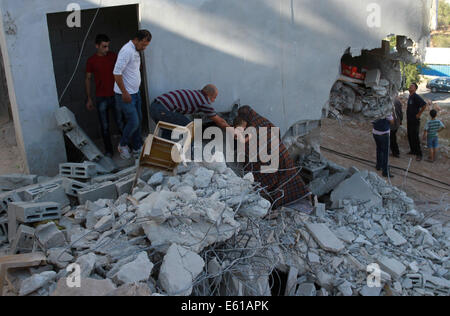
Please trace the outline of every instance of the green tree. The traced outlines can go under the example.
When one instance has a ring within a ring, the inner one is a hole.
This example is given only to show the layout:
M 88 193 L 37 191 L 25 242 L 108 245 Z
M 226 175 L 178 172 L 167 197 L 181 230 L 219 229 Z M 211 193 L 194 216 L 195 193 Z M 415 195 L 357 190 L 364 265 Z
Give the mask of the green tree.
M 443 0 L 440 0 L 439 2 L 438 17 L 438 24 L 440 28 L 448 28 L 450 25 L 450 5 L 447 1 Z

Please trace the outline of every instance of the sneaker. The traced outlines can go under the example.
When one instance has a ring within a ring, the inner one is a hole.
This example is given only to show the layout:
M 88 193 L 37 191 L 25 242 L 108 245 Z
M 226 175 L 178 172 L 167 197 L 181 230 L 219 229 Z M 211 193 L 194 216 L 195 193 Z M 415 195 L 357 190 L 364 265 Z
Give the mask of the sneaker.
M 139 158 L 141 154 L 143 147 L 138 148 L 140 149 L 132 150 L 132 154 L 135 158 Z
M 123 147 L 119 145 L 118 148 L 118 152 L 120 153 L 120 157 L 125 160 L 132 158 L 128 147 L 127 146 L 123 146 Z

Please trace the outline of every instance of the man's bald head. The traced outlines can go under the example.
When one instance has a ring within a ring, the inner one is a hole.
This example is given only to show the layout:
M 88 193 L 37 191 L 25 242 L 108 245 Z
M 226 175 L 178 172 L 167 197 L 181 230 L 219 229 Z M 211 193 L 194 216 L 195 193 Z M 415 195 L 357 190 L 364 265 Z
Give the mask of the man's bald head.
M 207 95 L 211 102 L 215 102 L 216 99 L 218 95 L 218 90 L 216 86 L 212 84 L 207 84 L 202 90 L 202 92 L 206 95 Z

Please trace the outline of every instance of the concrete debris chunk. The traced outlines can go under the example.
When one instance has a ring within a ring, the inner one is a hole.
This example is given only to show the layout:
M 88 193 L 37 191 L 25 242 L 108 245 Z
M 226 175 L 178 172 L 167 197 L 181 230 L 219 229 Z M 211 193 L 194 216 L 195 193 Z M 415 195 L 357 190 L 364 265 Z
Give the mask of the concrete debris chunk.
M 386 231 L 386 234 L 394 245 L 395 246 L 401 246 L 407 243 L 407 240 L 396 231 L 393 229 L 389 229 L 391 230 Z
M 300 284 L 297 290 L 296 295 L 296 296 L 307 297 L 314 297 L 317 295 L 317 291 L 315 285 L 311 283 L 302 283 L 304 284 Z
M 205 263 L 202 258 L 195 253 L 175 244 L 173 244 L 169 249 L 162 263 L 159 279 L 163 288 L 169 295 L 180 296 L 189 296 L 192 292 L 192 282 L 202 271 L 205 265 Z
M 64 235 L 57 227 L 53 221 L 44 225 L 41 225 L 36 228 L 35 234 L 38 241 L 45 249 L 48 249 L 60 247 L 64 247 L 66 244 L 66 239 Z
M 214 172 L 215 171 L 206 169 L 206 168 L 201 167 L 196 170 L 195 175 L 195 186 L 200 189 L 208 187 L 214 174 Z
M 402 263 L 395 259 L 382 256 L 378 257 L 378 262 L 381 268 L 391 275 L 394 279 L 398 279 L 406 272 L 406 268 Z
M 338 239 L 336 237 L 325 224 L 312 224 L 310 223 L 305 226 L 314 239 L 320 246 L 324 250 L 336 253 L 338 253 L 345 249 L 344 244 Z
M 379 194 L 375 192 L 372 186 L 363 178 L 362 173 L 356 173 L 349 179 L 343 182 L 332 192 L 331 197 L 332 202 L 336 203 L 341 200 L 357 200 L 364 204 L 368 208 L 378 207 L 382 207 L 382 198 Z
M 11 254 L 22 253 L 29 253 L 33 252 L 35 241 L 35 229 L 31 227 L 24 225 L 20 225 L 13 243 L 12 242 L 11 250 Z
M 162 172 L 158 172 L 152 176 L 148 182 L 149 185 L 153 186 L 157 186 L 163 183 L 164 179 L 164 173 Z
M 12 191 L 27 186 L 32 185 L 37 183 L 38 176 L 36 175 L 14 174 L 9 174 L 7 175 L 0 175 L 0 192 L 3 191 Z
M 90 277 L 95 267 L 95 266 L 97 260 L 97 256 L 93 253 L 89 253 L 85 255 L 78 258 L 76 262 L 80 267 L 81 269 L 81 277 L 86 278 Z
M 47 259 L 49 263 L 56 266 L 60 269 L 64 269 L 65 268 L 72 262 L 73 262 L 74 257 L 71 255 L 69 251 L 64 248 L 52 248 L 54 249 L 49 249 L 47 252 Z
M 135 260 L 122 266 L 118 272 L 113 276 L 113 280 L 118 284 L 123 284 L 134 283 L 138 282 L 147 281 L 149 278 L 154 265 L 150 261 L 146 252 L 141 252 Z
M 23 281 L 20 289 L 19 296 L 25 296 L 30 294 L 34 292 L 43 287 L 56 278 L 57 273 L 53 271 L 48 271 L 40 274 L 36 274 L 28 278 Z
M 381 287 L 370 287 L 366 285 L 366 286 L 363 287 L 360 292 L 360 295 L 366 297 L 376 297 L 380 296 L 382 289 Z

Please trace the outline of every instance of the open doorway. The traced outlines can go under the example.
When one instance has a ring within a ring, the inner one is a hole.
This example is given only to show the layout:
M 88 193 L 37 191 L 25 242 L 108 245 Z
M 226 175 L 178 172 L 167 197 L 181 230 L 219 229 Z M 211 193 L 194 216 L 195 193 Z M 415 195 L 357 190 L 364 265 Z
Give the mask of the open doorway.
M 136 33 L 139 28 L 139 9 L 138 5 L 114 6 L 113 7 L 101 8 L 96 17 L 97 9 L 81 10 L 81 27 L 69 28 L 67 22 L 68 12 L 47 14 L 47 19 L 57 91 L 59 100 L 70 80 L 77 64 L 78 59 L 81 52 L 81 59 L 74 77 L 61 100 L 60 105 L 68 107 L 75 115 L 79 125 L 103 152 L 104 148 L 97 111 L 88 111 L 86 107 L 87 98 L 85 88 L 86 65 L 88 58 L 95 54 L 95 39 L 98 34 L 106 34 L 111 39 L 110 51 L 118 53 L 123 45 L 127 43 Z M 141 87 L 143 119 L 142 126 L 143 132 L 147 134 L 149 125 L 146 86 L 146 73 L 142 71 L 142 83 Z M 78 162 L 86 159 L 66 138 L 66 148 L 69 161 Z M 113 145 L 115 149 L 120 139 L 120 133 L 111 112 L 110 123 Z M 83 41 L 95 16 L 95 20 L 82 52 Z M 91 80 L 91 94 L 95 97 L 95 87 L 94 80 Z

